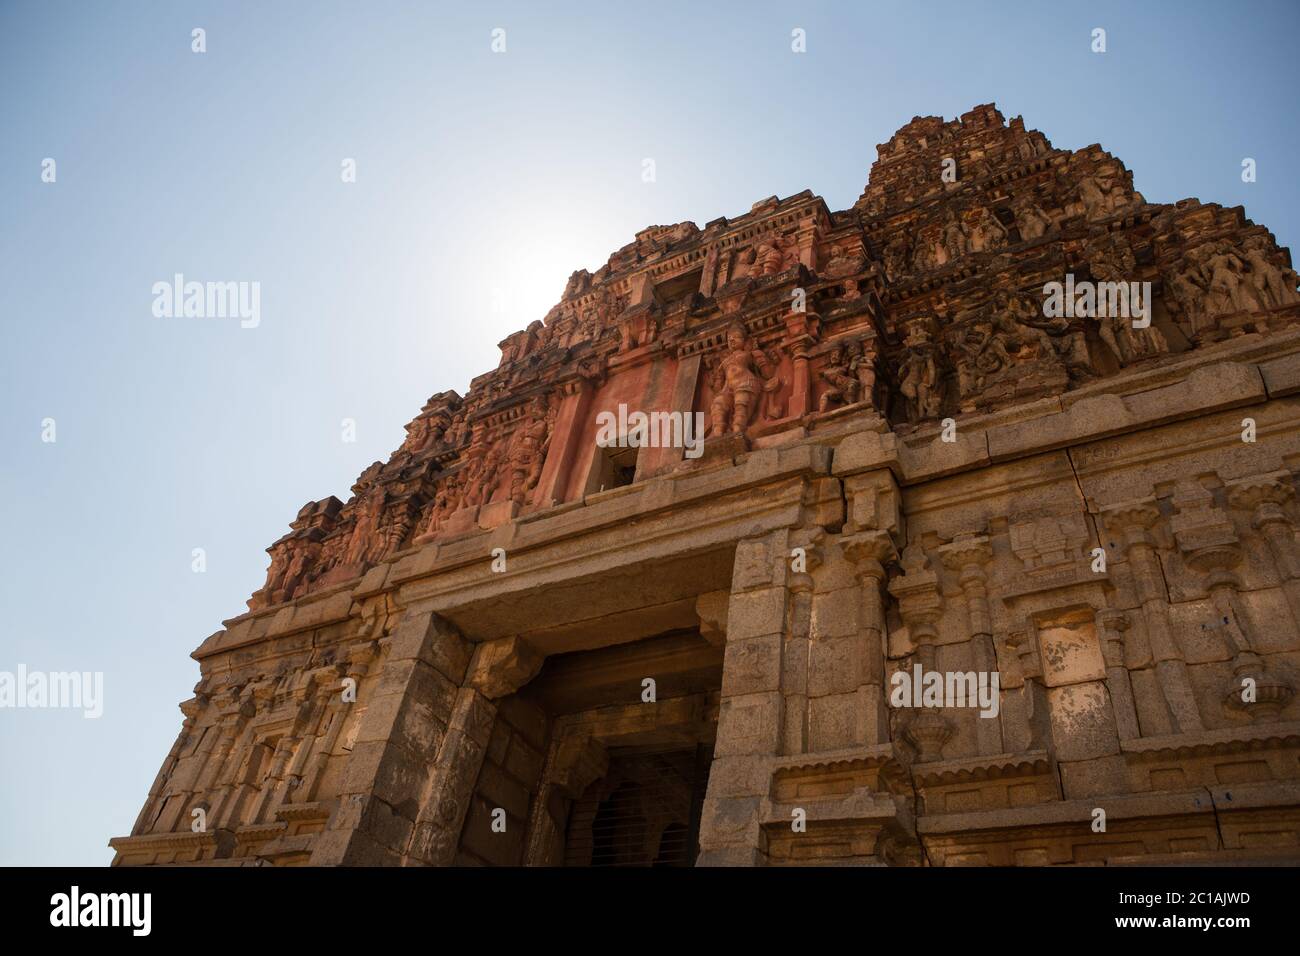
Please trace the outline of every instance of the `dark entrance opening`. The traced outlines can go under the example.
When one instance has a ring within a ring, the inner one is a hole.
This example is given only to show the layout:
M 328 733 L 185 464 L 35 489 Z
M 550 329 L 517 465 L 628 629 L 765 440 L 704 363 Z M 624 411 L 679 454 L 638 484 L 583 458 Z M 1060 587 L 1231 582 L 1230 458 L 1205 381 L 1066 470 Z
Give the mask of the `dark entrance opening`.
M 692 866 L 698 853 L 699 822 L 712 748 L 702 744 L 690 749 L 661 749 L 631 748 L 610 753 L 609 773 L 593 783 L 571 809 L 565 849 L 565 866 Z

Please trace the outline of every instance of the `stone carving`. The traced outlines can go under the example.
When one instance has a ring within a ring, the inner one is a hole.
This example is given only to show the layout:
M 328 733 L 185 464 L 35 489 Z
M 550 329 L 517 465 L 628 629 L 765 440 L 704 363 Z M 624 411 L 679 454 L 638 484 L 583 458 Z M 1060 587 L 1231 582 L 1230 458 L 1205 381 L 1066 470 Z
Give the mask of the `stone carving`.
M 778 358 L 775 353 L 755 348 L 743 326 L 734 322 L 726 331 L 726 348 L 714 367 L 712 378 L 713 397 L 710 408 L 711 424 L 709 435 L 745 432 L 758 409 L 757 404 L 762 401 L 764 419 L 778 419 L 784 412 L 777 394 L 783 382 L 777 377 Z
M 1131 316 L 1120 314 L 1118 310 L 1102 309 L 1098 300 L 1098 312 L 1107 311 L 1094 317 L 1100 339 L 1120 366 L 1126 366 L 1136 361 L 1169 351 L 1168 345 L 1162 333 L 1150 322 L 1145 328 L 1138 328 Z M 1138 274 L 1136 261 L 1129 246 L 1113 241 L 1090 244 L 1090 270 L 1097 283 L 1118 283 L 1121 288 L 1127 290 Z
M 1005 246 L 1007 239 L 1006 230 L 988 208 L 979 207 L 969 228 L 967 246 L 968 250 L 973 253 L 987 252 Z
M 891 239 L 885 248 L 883 261 L 886 277 L 891 282 L 896 282 L 910 273 L 911 269 L 912 253 L 911 245 L 906 236 L 900 234 Z
M 1012 201 L 1011 206 L 1020 235 L 1022 241 L 1032 241 L 1041 238 L 1054 228 L 1054 224 L 1044 211 L 1030 198 L 1026 196 L 1020 196 Z
M 378 485 L 369 486 L 360 485 L 360 500 L 354 513 L 354 523 L 343 552 L 343 562 L 349 566 L 366 564 L 381 556 L 386 547 L 379 532 L 388 496 L 385 489 Z
M 939 414 L 941 399 L 937 391 L 938 377 L 934 346 L 929 332 L 921 323 L 912 326 L 906 339 L 898 390 L 906 402 L 905 413 L 908 421 L 915 423 L 935 417 Z
M 761 201 L 737 219 L 645 229 L 595 273 L 576 272 L 545 321 L 504 338 L 502 366 L 428 402 L 389 461 L 365 468 L 348 501 L 309 502 L 271 549 L 266 587 L 194 653 L 203 675 L 131 837 L 114 839 L 118 865 L 196 863 L 395 865 L 563 864 L 619 784 L 618 769 L 631 746 L 672 782 L 683 832 L 698 826 L 698 864 L 1040 865 L 1115 862 L 1296 862 L 1300 557 L 1293 382 L 1300 359 L 1299 309 L 1287 253 L 1236 210 L 1194 203 L 1139 208 L 1122 167 L 1095 147 L 1068 154 L 986 106 L 956 120 L 919 116 L 885 150 L 855 208 L 832 213 L 811 193 Z M 1094 281 L 1153 281 L 1185 337 L 1157 315 L 1170 343 L 1084 316 L 1045 317 L 1042 284 L 1083 268 Z M 697 460 L 663 446 L 613 453 L 627 487 L 588 497 L 616 463 L 593 442 L 593 412 L 623 404 L 708 412 L 714 432 Z M 910 707 L 892 701 L 892 677 L 919 668 L 946 681 L 941 700 Z M 1000 678 L 989 713 L 952 699 L 965 675 Z M 933 175 L 941 154 L 961 160 L 962 185 L 945 191 Z M 1122 824 L 1101 833 L 1087 825 L 1094 806 L 1123 807 Z M 655 318 L 655 349 L 622 332 L 628 317 Z M 737 249 L 751 279 L 718 288 Z M 954 445 L 930 426 L 945 412 L 961 420 Z M 1064 395 L 1127 363 L 1123 380 Z M 644 674 L 662 678 L 653 703 L 636 692 Z M 875 412 L 887 384 L 898 397 L 887 421 Z M 510 574 L 495 574 L 495 545 L 510 548 Z M 1246 414 L 1260 421 L 1253 443 L 1236 432 Z M 908 241 L 928 270 L 908 276 Z M 209 811 L 206 832 L 190 830 L 196 807 Z M 420 514 L 418 547 L 398 554 Z M 806 830 L 791 830 L 793 808 L 806 810 Z M 790 306 L 797 284 L 809 309 Z
M 825 412 L 835 405 L 852 405 L 858 401 L 862 386 L 857 375 L 857 367 L 861 360 L 861 348 L 856 342 L 850 341 L 835 346 L 829 356 L 826 366 L 820 371 L 820 375 L 826 382 L 828 386 L 819 399 L 819 412 Z
M 1141 194 L 1129 190 L 1114 171 L 1104 168 L 1100 168 L 1091 173 L 1084 174 L 1078 181 L 1079 196 L 1086 218 L 1090 221 L 1102 220 L 1143 201 Z
M 511 437 L 506 457 L 510 473 L 510 498 L 518 505 L 523 505 L 528 494 L 537 485 L 549 446 L 557 412 L 555 406 L 549 407 L 543 398 L 539 397 L 534 399 L 529 408 L 529 420 L 519 426 Z
M 862 341 L 859 352 L 849 360 L 849 369 L 857 376 L 859 387 L 858 400 L 868 404 L 874 409 L 879 407 L 876 400 L 877 382 L 877 355 L 874 340 Z

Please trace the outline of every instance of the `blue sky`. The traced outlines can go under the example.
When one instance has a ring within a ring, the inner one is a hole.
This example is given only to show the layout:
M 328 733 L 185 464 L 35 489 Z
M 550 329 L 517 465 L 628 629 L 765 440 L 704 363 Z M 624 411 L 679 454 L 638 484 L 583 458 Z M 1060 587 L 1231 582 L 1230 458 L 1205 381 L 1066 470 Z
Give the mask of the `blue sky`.
M 92 721 L 70 711 L 0 710 L 0 864 L 107 864 L 109 836 L 127 834 L 181 722 L 176 704 L 189 696 L 199 668 L 187 655 L 262 583 L 269 546 L 305 501 L 347 491 L 364 466 L 391 453 L 426 397 L 496 366 L 499 340 L 547 312 L 573 268 L 597 268 L 643 226 L 742 214 L 758 199 L 811 189 L 840 210 L 859 197 L 879 144 L 915 115 L 955 116 L 990 100 L 1066 149 L 1099 142 L 1127 164 L 1148 201 L 1196 198 L 1244 207 L 1289 247 L 1300 241 L 1294 40 L 1300 28 L 1298 3 L 704 3 L 575 4 L 7 2 L 0 5 L 0 509 L 8 545 L 0 562 L 0 669 L 104 671 L 104 716 Z M 232 319 L 156 319 L 150 288 L 179 272 L 195 280 L 260 282 L 261 325 L 248 330 Z M 1240 182 L 1242 157 L 1257 159 L 1258 182 Z M 1090 52 L 1092 28 L 1107 29 L 1108 52 Z M 207 53 L 191 53 L 192 28 L 207 30 Z M 806 30 L 807 54 L 790 52 L 792 29 Z M 506 29 L 506 53 L 491 53 L 491 30 Z M 356 159 L 357 182 L 340 182 L 343 159 Z M 41 161 L 56 159 L 57 182 L 41 182 Z M 207 572 L 191 571 L 191 551 L 206 549 Z M 356 442 L 341 441 L 341 419 L 356 420 Z M 56 420 L 57 442 L 40 441 L 44 418 Z M 642 159 L 655 159 L 657 181 L 642 182 Z

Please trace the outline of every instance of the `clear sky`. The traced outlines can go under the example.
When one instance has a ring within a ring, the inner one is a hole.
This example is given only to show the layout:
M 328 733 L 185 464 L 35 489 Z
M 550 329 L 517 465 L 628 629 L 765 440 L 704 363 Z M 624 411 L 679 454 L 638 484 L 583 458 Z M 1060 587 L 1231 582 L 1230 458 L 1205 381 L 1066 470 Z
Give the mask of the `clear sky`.
M 1295 51 L 1300 3 L 983 3 L 614 3 L 0 2 L 0 7 L 0 506 L 6 544 L 0 566 L 0 670 L 103 671 L 104 715 L 96 721 L 65 710 L 0 710 L 0 864 L 107 864 L 107 838 L 128 833 L 182 720 L 177 708 L 199 677 L 189 653 L 262 584 L 269 546 L 307 500 L 347 493 L 363 467 L 395 450 L 425 398 L 496 366 L 499 340 L 545 314 L 576 267 L 595 269 L 644 226 L 739 215 L 759 199 L 811 189 L 842 210 L 860 195 L 879 144 L 915 115 L 954 117 L 989 100 L 1065 149 L 1100 143 L 1127 164 L 1148 201 L 1190 197 L 1244 207 L 1289 247 L 1300 241 Z M 152 286 L 179 273 L 196 280 L 260 282 L 260 321 L 154 317 Z M 1107 30 L 1107 53 L 1090 52 L 1092 28 Z M 1241 182 L 1242 158 L 1257 160 L 1258 182 Z M 206 29 L 207 53 L 191 53 L 192 28 Z M 791 52 L 793 29 L 806 30 L 807 53 Z M 341 182 L 343 159 L 356 160 L 356 183 Z M 491 52 L 492 29 L 505 29 L 506 52 Z M 356 420 L 356 442 L 341 440 L 342 419 Z M 206 550 L 206 572 L 192 571 L 192 549 Z M 40 179 L 46 157 L 57 161 L 55 183 Z M 643 159 L 655 160 L 656 182 L 642 182 Z M 45 418 L 55 419 L 56 442 L 41 441 Z

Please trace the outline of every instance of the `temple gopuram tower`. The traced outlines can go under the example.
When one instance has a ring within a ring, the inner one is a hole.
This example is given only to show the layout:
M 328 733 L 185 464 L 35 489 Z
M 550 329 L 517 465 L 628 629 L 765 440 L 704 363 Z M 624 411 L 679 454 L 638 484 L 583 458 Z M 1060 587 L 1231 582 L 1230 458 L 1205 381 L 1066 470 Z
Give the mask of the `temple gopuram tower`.
M 952 121 L 918 116 L 882 145 L 860 200 L 838 212 L 810 192 L 759 201 L 739 217 L 646 228 L 595 272 L 576 271 L 548 315 L 503 340 L 499 367 L 427 401 L 392 456 L 365 469 L 347 497 L 308 502 L 274 545 L 265 585 L 192 654 L 202 669 L 175 742 L 129 836 L 112 839 L 117 865 L 757 865 L 855 863 L 921 866 L 1300 861 L 1300 504 L 1300 297 L 1289 253 L 1238 207 L 1147 203 L 1120 161 L 1096 145 L 1071 153 L 986 104 Z

